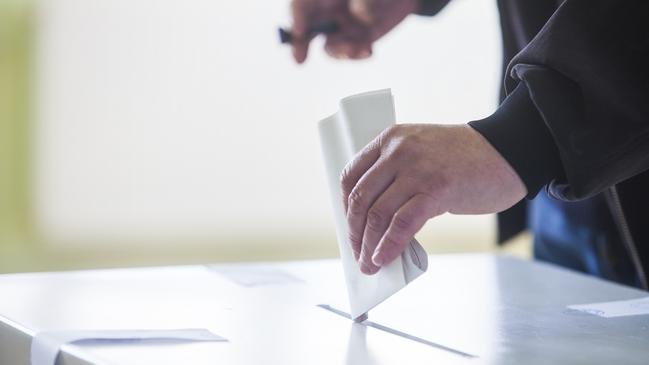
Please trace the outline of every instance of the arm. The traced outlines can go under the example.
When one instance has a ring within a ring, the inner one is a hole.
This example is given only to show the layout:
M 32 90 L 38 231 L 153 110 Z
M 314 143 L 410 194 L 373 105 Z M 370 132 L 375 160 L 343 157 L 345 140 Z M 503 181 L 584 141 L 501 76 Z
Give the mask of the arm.
M 550 182 L 553 194 L 565 199 L 584 198 L 648 169 L 649 165 L 649 29 L 649 3 L 642 0 L 619 2 L 608 0 L 567 0 L 530 44 L 510 64 L 507 85 L 511 94 L 494 115 L 481 121 L 471 122 L 473 128 L 458 126 L 451 127 L 403 125 L 387 132 L 361 152 L 346 168 L 342 182 L 352 245 L 359 252 L 362 271 L 372 273 L 399 255 L 409 240 L 428 219 L 445 212 L 460 213 L 487 213 L 501 211 L 526 196 L 534 196 L 543 185 Z M 482 142 L 471 133 L 487 138 Z
M 509 92 L 519 84 L 525 87 L 549 134 L 538 134 L 546 146 L 556 146 L 562 170 L 556 169 L 556 162 L 546 162 L 555 157 L 547 153 L 545 157 L 539 156 L 543 149 L 525 151 L 512 147 L 505 136 L 510 128 L 515 131 L 533 124 L 538 125 L 538 119 L 522 118 L 511 118 L 499 128 L 488 127 L 489 122 L 473 124 L 506 158 L 526 181 L 539 180 L 549 183 L 552 194 L 567 200 L 584 198 L 595 194 L 610 186 L 643 172 L 649 168 L 649 20 L 649 1 L 629 0 L 621 2 L 606 0 L 568 0 L 561 6 L 535 38 L 509 65 L 506 83 Z M 555 166 L 534 171 L 517 167 L 516 156 L 525 156 L 534 161 L 543 160 L 547 163 L 540 166 Z M 522 134 L 520 138 L 534 145 L 533 136 Z M 536 185 L 527 187 L 532 193 L 540 186 Z
M 503 211 L 526 196 L 525 186 L 506 160 L 477 132 L 466 125 L 401 124 L 388 129 L 362 150 L 344 169 L 341 180 L 343 196 L 349 227 L 349 238 L 362 271 L 367 274 L 376 273 L 381 266 L 390 262 L 400 255 L 406 245 L 427 220 L 447 212 L 458 214 L 480 214 Z
M 291 31 L 295 39 L 292 43 L 294 57 L 297 63 L 303 63 L 307 57 L 309 45 L 314 36 L 306 34 L 310 26 L 327 21 L 335 21 L 339 28 L 338 32 L 326 35 L 325 50 L 331 57 L 342 59 L 361 59 L 369 57 L 372 53 L 372 44 L 399 24 L 409 15 L 415 13 L 432 15 L 439 11 L 450 0 L 293 0 L 291 4 L 293 23 Z

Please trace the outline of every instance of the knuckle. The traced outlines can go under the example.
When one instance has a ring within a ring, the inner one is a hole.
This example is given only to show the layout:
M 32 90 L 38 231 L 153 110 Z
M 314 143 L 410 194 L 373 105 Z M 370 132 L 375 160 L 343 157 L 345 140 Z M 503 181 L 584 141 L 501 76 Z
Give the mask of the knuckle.
M 390 138 L 396 135 L 397 134 L 400 127 L 400 126 L 396 124 L 388 127 L 383 131 L 381 135 L 386 138 Z
M 392 237 L 387 236 L 382 244 L 385 249 L 394 250 L 395 250 L 401 247 L 403 245 L 400 243 Z
M 409 146 L 412 145 L 419 143 L 421 141 L 421 137 L 415 134 L 409 133 L 410 134 L 406 134 L 401 138 L 402 144 Z
M 419 210 L 418 214 L 428 219 L 444 213 L 448 210 L 445 208 L 445 204 L 443 200 L 442 201 L 443 197 L 433 198 L 426 194 L 420 194 L 422 203 L 422 205 L 418 208 Z
M 350 232 L 348 236 L 349 238 L 349 240 L 353 248 L 357 250 L 359 249 L 362 243 L 362 239 L 359 235 L 354 232 Z
M 349 206 L 349 210 L 351 214 L 356 215 L 361 214 L 364 210 L 365 204 L 365 200 L 362 193 L 357 189 L 353 189 L 349 195 L 348 202 Z
M 412 226 L 413 218 L 410 214 L 406 213 L 397 213 L 394 217 L 392 223 L 392 224 L 396 230 L 401 231 L 406 231 Z
M 401 127 L 398 125 L 392 125 L 383 130 L 376 139 L 376 141 L 380 147 L 384 147 L 388 145 L 392 141 L 399 136 Z
M 340 185 L 343 191 L 344 192 L 349 191 L 350 169 L 348 164 L 343 170 L 340 175 L 339 178 Z
M 361 235 L 356 234 L 356 232 L 350 231 L 349 234 L 349 240 L 352 244 L 353 245 L 358 245 L 361 243 L 362 239 L 360 236 Z
M 394 144 L 394 148 L 392 152 L 393 157 L 400 159 L 411 159 L 417 156 L 417 150 L 418 152 L 417 143 L 417 137 L 409 136 L 404 136 L 399 138 L 397 142 Z
M 409 175 L 405 175 L 404 178 L 410 185 L 414 191 L 418 193 L 421 192 L 426 193 L 430 189 L 429 176 L 426 174 L 420 174 L 416 171 L 411 170 Z M 417 169 L 417 167 L 414 168 Z
M 432 197 L 439 198 L 443 197 L 447 195 L 450 189 L 451 185 L 448 178 L 445 173 L 442 171 L 434 176 L 428 179 L 428 184 L 426 184 L 425 193 Z
M 409 152 L 409 148 L 408 147 L 403 145 L 403 143 L 399 142 L 391 149 L 390 156 L 393 160 L 403 160 L 408 158 Z
M 367 219 L 367 227 L 375 231 L 378 231 L 385 227 L 386 223 L 386 219 L 384 214 L 378 209 L 372 209 L 368 212 Z

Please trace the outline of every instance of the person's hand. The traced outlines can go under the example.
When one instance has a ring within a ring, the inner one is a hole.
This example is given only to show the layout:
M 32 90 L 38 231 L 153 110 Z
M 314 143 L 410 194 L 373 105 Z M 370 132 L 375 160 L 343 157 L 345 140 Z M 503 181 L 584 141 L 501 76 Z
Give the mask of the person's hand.
M 456 125 L 404 124 L 394 126 L 386 130 L 361 151 L 345 168 L 341 177 L 343 196 L 349 228 L 349 237 L 355 257 L 364 273 L 373 274 L 400 255 L 414 235 L 419 231 L 427 220 L 447 212 L 458 214 L 479 214 L 499 212 L 508 208 L 526 196 L 526 189 L 520 178 L 504 158 L 477 132 L 467 125 Z
M 420 0 L 292 0 L 291 6 L 293 21 L 291 32 L 294 38 L 293 45 L 293 55 L 297 63 L 303 63 L 307 56 L 309 44 L 313 37 L 307 34 L 307 29 L 312 25 L 328 21 L 335 21 L 340 28 L 337 32 L 327 35 L 325 45 L 326 52 L 333 57 L 340 58 L 360 59 L 369 57 L 372 52 L 372 44 L 402 21 L 408 15 L 417 9 Z

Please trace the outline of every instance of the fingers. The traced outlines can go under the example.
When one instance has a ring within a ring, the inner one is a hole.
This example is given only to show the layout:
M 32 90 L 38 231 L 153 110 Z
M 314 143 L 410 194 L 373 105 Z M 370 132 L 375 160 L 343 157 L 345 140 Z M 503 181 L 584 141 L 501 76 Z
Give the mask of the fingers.
M 408 180 L 401 179 L 393 182 L 368 210 L 364 230 L 359 264 L 362 272 L 366 274 L 374 274 L 379 270 L 379 266 L 375 265 L 371 259 L 379 242 L 385 233 L 389 226 L 392 218 L 399 208 L 405 204 L 413 195 L 409 192 L 414 191 L 408 182 Z
M 345 7 L 344 9 L 336 20 L 339 27 L 339 31 L 335 33 L 327 35 L 325 43 L 325 51 L 332 57 L 342 59 L 362 59 L 370 57 L 372 53 L 372 46 L 371 27 L 366 24 L 351 13 L 349 8 Z
M 363 227 L 365 223 L 359 216 L 363 214 L 361 210 L 355 214 L 352 214 L 353 224 L 349 222 L 350 217 L 349 210 L 350 200 L 354 201 L 354 209 L 362 209 L 363 200 L 367 194 L 363 194 L 359 193 L 360 190 L 356 189 L 356 193 L 352 194 L 360 180 L 376 162 L 380 156 L 380 139 L 376 138 L 366 146 L 362 151 L 357 154 L 351 162 L 346 165 L 341 175 L 341 184 L 342 196 L 345 212 L 347 214 L 348 226 L 351 227 L 349 231 L 349 239 L 355 259 L 359 260 L 362 242 Z
M 310 37 L 307 33 L 312 11 L 308 3 L 304 1 L 295 0 L 291 2 L 291 7 L 293 22 L 291 29 L 291 33 L 293 37 L 292 43 L 292 50 L 295 61 L 300 64 L 305 61 L 308 53 L 309 44 L 313 37 Z
M 349 196 L 348 202 L 347 219 L 349 230 L 349 240 L 356 260 L 360 259 L 361 249 L 363 242 L 364 228 L 366 225 L 367 215 L 370 208 L 381 194 L 390 186 L 394 179 L 394 169 L 392 169 L 384 163 L 376 163 L 365 173 L 352 190 Z M 371 259 L 366 262 L 371 265 Z
M 356 184 L 372 165 L 377 161 L 380 156 L 380 139 L 376 138 L 371 142 L 348 163 L 343 170 L 341 176 L 341 183 L 342 197 L 345 210 L 347 214 L 349 197 Z
M 292 44 L 292 50 L 293 56 L 295 60 L 298 64 L 302 64 L 306 60 L 308 53 L 309 44 L 313 37 L 308 37 L 305 39 L 294 39 L 291 44 Z
M 293 0 L 291 4 L 293 23 L 291 29 L 292 39 L 291 43 L 293 56 L 297 63 L 303 63 L 307 57 L 310 43 L 316 35 L 308 29 L 319 22 L 330 21 L 335 21 L 339 28 L 337 32 L 327 35 L 325 45 L 326 52 L 334 58 L 347 59 L 362 59 L 372 56 L 372 31 L 370 26 L 352 14 L 346 2 L 317 2 L 301 0 Z
M 340 31 L 327 36 L 325 44 L 325 51 L 332 57 L 342 59 L 362 59 L 370 57 L 372 53 L 372 45 L 370 29 L 359 21 L 348 16 L 340 21 Z
M 439 208 L 439 204 L 432 197 L 421 194 L 414 196 L 400 208 L 397 211 L 394 215 L 389 226 L 372 255 L 372 261 L 375 266 L 382 266 L 391 262 L 403 252 L 407 245 L 414 236 L 423 226 L 428 219 L 443 213 Z
M 399 1 L 387 0 L 349 0 L 349 10 L 353 18 L 358 20 L 361 23 L 367 26 L 370 34 L 368 38 L 372 41 L 376 41 L 391 30 L 401 22 L 410 14 L 415 12 L 420 2 L 419 0 L 403 0 Z
M 364 39 L 362 40 L 352 38 L 345 34 L 339 34 L 337 35 L 331 35 L 327 37 L 325 44 L 325 50 L 331 57 L 339 59 L 354 59 L 356 60 L 368 58 L 372 55 L 372 43 Z

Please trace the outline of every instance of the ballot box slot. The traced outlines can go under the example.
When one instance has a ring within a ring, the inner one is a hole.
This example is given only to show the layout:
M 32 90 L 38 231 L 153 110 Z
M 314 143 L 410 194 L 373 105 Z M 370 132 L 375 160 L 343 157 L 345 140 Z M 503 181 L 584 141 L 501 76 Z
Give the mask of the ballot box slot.
M 384 332 L 426 345 L 438 349 L 452 353 L 465 358 L 478 358 L 478 356 L 427 340 L 401 331 L 377 323 L 367 320 L 358 323 Z M 330 312 L 346 318 L 352 320 L 351 315 L 341 310 L 326 304 L 318 304 L 317 306 Z

